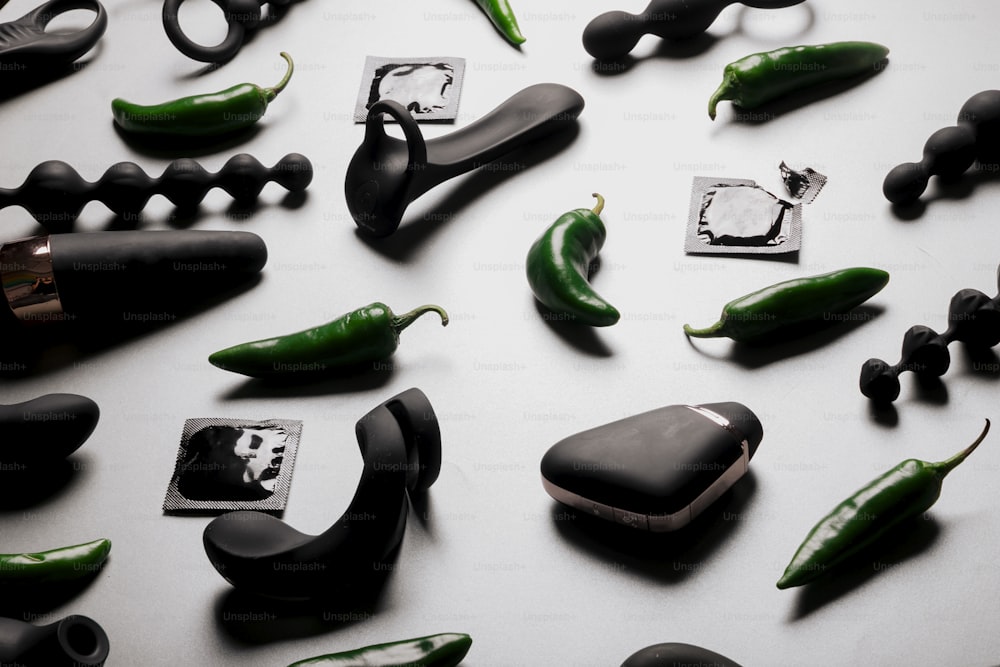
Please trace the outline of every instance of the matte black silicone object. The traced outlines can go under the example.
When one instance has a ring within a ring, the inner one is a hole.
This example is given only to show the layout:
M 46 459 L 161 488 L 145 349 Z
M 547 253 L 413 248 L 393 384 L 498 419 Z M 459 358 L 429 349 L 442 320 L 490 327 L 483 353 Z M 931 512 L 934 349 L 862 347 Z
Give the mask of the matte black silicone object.
M 80 447 L 90 436 L 98 423 L 100 412 L 98 405 L 89 398 L 74 394 L 59 393 L 44 395 L 18 404 L 0 405 L 0 463 L 39 463 L 60 461 Z
M 217 173 L 209 173 L 195 160 L 186 158 L 175 160 L 169 164 L 159 178 L 150 177 L 134 162 L 120 162 L 109 167 L 98 181 L 92 183 L 85 180 L 67 163 L 56 160 L 42 162 L 32 169 L 21 186 L 15 189 L 0 188 L 0 209 L 13 205 L 21 205 L 51 233 L 68 232 L 88 201 L 100 201 L 120 217 L 137 216 L 154 194 L 163 195 L 179 208 L 190 209 L 196 208 L 212 188 L 221 188 L 238 202 L 245 204 L 256 200 L 266 183 L 273 180 L 291 192 L 303 192 L 312 180 L 312 165 L 306 157 L 294 152 L 285 156 L 272 167 L 266 167 L 250 154 L 239 154 L 230 158 Z
M 439 474 L 441 462 L 440 432 L 434 410 L 423 392 L 413 387 L 380 404 L 357 422 L 356 432 L 364 463 L 362 478 L 348 509 L 328 530 L 317 536 L 303 534 L 271 515 L 259 512 L 243 511 L 224 514 L 207 525 L 202 539 L 209 559 L 223 577 L 239 590 L 264 596 L 291 599 L 345 597 L 392 567 L 388 560 L 403 538 L 408 508 L 407 493 L 421 493 L 431 486 Z
M 126 322 L 148 322 L 174 319 L 176 313 L 249 281 L 259 273 L 267 260 L 267 249 L 260 236 L 244 231 L 158 230 L 137 231 L 84 232 L 28 238 L 0 245 L 0 313 L 27 326 L 58 322 L 93 324 L 111 328 Z
M 640 14 L 632 14 L 622 11 L 612 11 L 599 15 L 588 24 L 583 33 L 583 44 L 586 51 L 594 58 L 604 60 L 623 58 L 635 47 L 642 36 L 652 34 L 665 39 L 674 40 L 688 39 L 704 33 L 728 5 L 741 4 L 752 8 L 769 9 L 783 8 L 799 4 L 805 0 L 652 0 Z
M 597 517 L 632 527 L 657 532 L 676 530 L 687 524 L 717 499 L 747 472 L 749 463 L 762 438 L 762 425 L 750 409 L 740 403 L 726 402 L 700 405 L 672 405 L 629 417 L 570 436 L 553 445 L 541 459 L 541 472 L 544 489 L 557 501 Z
M 364 139 L 351 160 L 346 175 L 345 192 L 350 213 L 361 230 L 373 236 L 384 237 L 396 230 L 409 203 L 440 183 L 494 161 L 520 147 L 574 123 L 586 103 L 575 90 L 559 84 L 543 83 L 528 87 L 515 94 L 488 114 L 466 127 L 441 137 L 425 141 L 417 123 L 403 106 L 393 100 L 381 100 L 371 107 L 368 114 Z M 384 132 L 383 114 L 387 114 L 398 122 L 406 140 L 393 139 Z
M 256 29 L 263 19 L 262 5 L 287 6 L 294 0 L 212 0 L 224 13 L 228 27 L 226 37 L 219 44 L 212 46 L 205 46 L 195 43 L 184 33 L 179 24 L 178 13 L 183 0 L 165 0 L 162 9 L 162 20 L 166 34 L 174 46 L 182 53 L 190 58 L 203 62 L 219 63 L 228 61 L 235 56 L 242 46 L 247 32 Z
M 737 663 L 728 658 L 717 653 L 694 645 L 683 643 L 661 643 L 644 648 L 627 658 L 621 667 L 675 667 L 679 665 L 686 665 L 712 667 L 741 667 Z
M 100 625 L 88 617 L 80 615 L 71 615 L 48 625 L 38 626 L 13 618 L 0 618 L 0 664 L 24 667 L 100 667 L 107 659 L 110 649 L 108 636 Z
M 67 65 L 75 61 L 95 46 L 106 30 L 108 21 L 105 9 L 97 0 L 50 0 L 17 20 L 0 24 L 0 63 L 11 64 L 32 68 L 36 65 L 53 68 Z M 46 31 L 46 26 L 57 16 L 70 10 L 89 9 L 97 13 L 90 25 L 79 31 L 67 33 Z M 1 7 L 6 2 L 0 2 Z

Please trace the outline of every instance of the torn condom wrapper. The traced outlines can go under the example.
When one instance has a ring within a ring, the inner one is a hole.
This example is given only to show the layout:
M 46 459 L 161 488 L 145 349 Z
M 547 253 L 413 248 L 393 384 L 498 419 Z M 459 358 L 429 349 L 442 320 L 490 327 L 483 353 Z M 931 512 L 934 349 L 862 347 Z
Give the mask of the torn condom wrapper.
M 790 196 L 801 201 L 806 204 L 812 203 L 828 180 L 826 176 L 808 167 L 798 171 L 791 168 L 783 161 L 779 165 L 781 177 Z
M 685 252 L 692 254 L 783 254 L 799 251 L 801 244 L 801 205 L 781 200 L 759 186 L 752 180 L 723 178 L 694 177 L 688 224 L 685 242 Z
M 392 58 L 367 56 L 354 115 L 355 124 L 365 122 L 369 108 L 381 99 L 390 99 L 399 103 L 407 109 L 416 121 L 448 121 L 456 119 L 464 76 L 465 59 L 453 57 L 419 58 Z M 387 115 L 385 121 L 392 121 Z
M 168 513 L 228 511 L 237 510 L 283 511 L 286 505 L 302 423 L 295 420 L 272 419 L 260 421 L 220 418 L 196 418 L 185 421 L 174 471 L 167 490 L 162 510 Z

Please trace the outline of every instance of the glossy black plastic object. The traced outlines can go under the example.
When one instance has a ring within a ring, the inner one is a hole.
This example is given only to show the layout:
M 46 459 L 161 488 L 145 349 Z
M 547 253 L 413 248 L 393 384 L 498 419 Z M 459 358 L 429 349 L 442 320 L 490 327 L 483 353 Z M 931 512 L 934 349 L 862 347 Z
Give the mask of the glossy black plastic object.
M 38 626 L 13 618 L 0 618 L 0 664 L 21 667 L 100 667 L 107 659 L 110 649 L 108 636 L 98 623 L 86 616 L 72 615 L 50 624 Z
M 363 232 L 376 237 L 388 236 L 397 229 L 407 206 L 415 199 L 440 183 L 492 162 L 521 147 L 573 124 L 586 104 L 575 90 L 559 84 L 543 83 L 524 88 L 483 117 L 466 127 L 441 137 L 425 141 L 418 124 L 402 105 L 389 99 L 377 102 L 369 110 L 363 142 L 354 154 L 346 174 L 345 193 L 349 210 L 355 222 Z M 406 140 L 388 136 L 384 128 L 383 114 L 388 114 L 398 122 Z
M 227 26 L 226 36 L 221 43 L 209 46 L 199 44 L 190 39 L 181 29 L 178 18 L 180 7 L 184 0 L 164 0 L 162 11 L 162 20 L 166 34 L 173 45 L 182 53 L 190 58 L 203 62 L 216 63 L 226 62 L 234 57 L 243 45 L 248 33 L 258 28 L 264 17 L 262 9 L 264 5 L 283 6 L 289 5 L 293 0 L 211 0 L 223 11 Z
M 675 667 L 679 665 L 685 665 L 711 667 L 741 667 L 736 662 L 713 651 L 694 645 L 683 643 L 661 643 L 644 648 L 627 658 L 621 667 Z
M 412 387 L 375 408 L 357 422 L 356 433 L 364 461 L 363 475 L 349 507 L 330 529 L 317 536 L 304 534 L 269 514 L 246 511 L 228 513 L 213 520 L 204 530 L 203 543 L 210 561 L 224 578 L 243 592 L 284 599 L 347 598 L 391 568 L 390 558 L 403 537 L 408 509 L 407 493 L 421 493 L 431 486 L 439 474 L 441 462 L 440 432 L 434 410 L 423 392 Z
M 92 433 L 98 423 L 100 412 L 98 405 L 88 397 L 72 394 L 48 394 L 18 404 L 0 405 L 0 463 L 39 463 L 56 462 L 62 460 L 82 445 Z
M 687 525 L 743 476 L 762 438 L 762 425 L 750 409 L 739 403 L 728 402 L 699 405 L 673 405 L 632 416 L 569 436 L 552 446 L 541 459 L 542 487 L 557 501 L 593 516 L 631 527 L 654 532 L 674 531 Z
M 640 14 L 633 14 L 622 11 L 612 11 L 599 15 L 586 26 L 582 39 L 585 50 L 594 58 L 604 60 L 623 58 L 635 47 L 643 35 L 650 34 L 669 40 L 689 39 L 704 33 L 727 6 L 734 4 L 742 4 L 749 7 L 764 9 L 777 9 L 800 4 L 805 0 L 652 0 Z
M 96 0 L 52 0 L 41 5 L 17 20 L 0 24 L 0 64 L 8 64 L 8 71 L 18 71 L 22 68 L 33 69 L 37 66 L 51 68 L 65 66 L 75 61 L 94 47 L 106 31 L 108 20 L 105 8 Z M 79 9 L 91 10 L 97 14 L 90 25 L 83 29 L 73 32 L 45 31 L 48 24 L 60 14 Z M 6 2 L 0 2 L 1 8 Z

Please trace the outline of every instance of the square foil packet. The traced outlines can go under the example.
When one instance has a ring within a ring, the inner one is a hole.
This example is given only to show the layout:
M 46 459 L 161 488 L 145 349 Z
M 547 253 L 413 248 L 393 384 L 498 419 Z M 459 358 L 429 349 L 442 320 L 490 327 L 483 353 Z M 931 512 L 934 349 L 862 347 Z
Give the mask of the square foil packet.
M 237 510 L 283 511 L 286 506 L 298 443 L 301 435 L 302 421 L 274 419 L 260 421 L 220 418 L 194 418 L 185 421 L 174 472 L 167 489 L 162 511 L 168 513 L 207 513 Z
M 380 99 L 390 99 L 399 103 L 407 109 L 416 121 L 450 121 L 456 118 L 464 78 L 465 62 L 464 58 L 448 57 L 422 58 L 393 58 L 368 56 L 365 63 L 362 80 L 354 115 L 354 123 L 363 123 L 367 118 L 369 108 Z M 390 116 L 384 115 L 385 122 L 394 122 Z
M 694 177 L 688 223 L 684 251 L 690 254 L 736 254 L 747 255 L 770 254 L 785 254 L 799 251 L 801 244 L 801 205 L 782 200 L 760 187 L 754 181 L 745 179 Z

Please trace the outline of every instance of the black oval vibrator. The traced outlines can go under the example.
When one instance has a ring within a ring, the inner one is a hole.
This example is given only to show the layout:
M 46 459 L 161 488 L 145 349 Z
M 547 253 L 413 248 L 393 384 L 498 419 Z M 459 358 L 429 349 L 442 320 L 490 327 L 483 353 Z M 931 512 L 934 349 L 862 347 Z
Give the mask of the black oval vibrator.
M 672 405 L 629 417 L 567 437 L 551 447 L 541 461 L 542 482 L 546 491 L 559 502 L 606 520 L 654 532 L 672 531 L 684 526 L 717 499 L 747 472 L 749 462 L 762 438 L 762 425 L 750 409 L 740 403 L 727 402 L 701 405 Z

